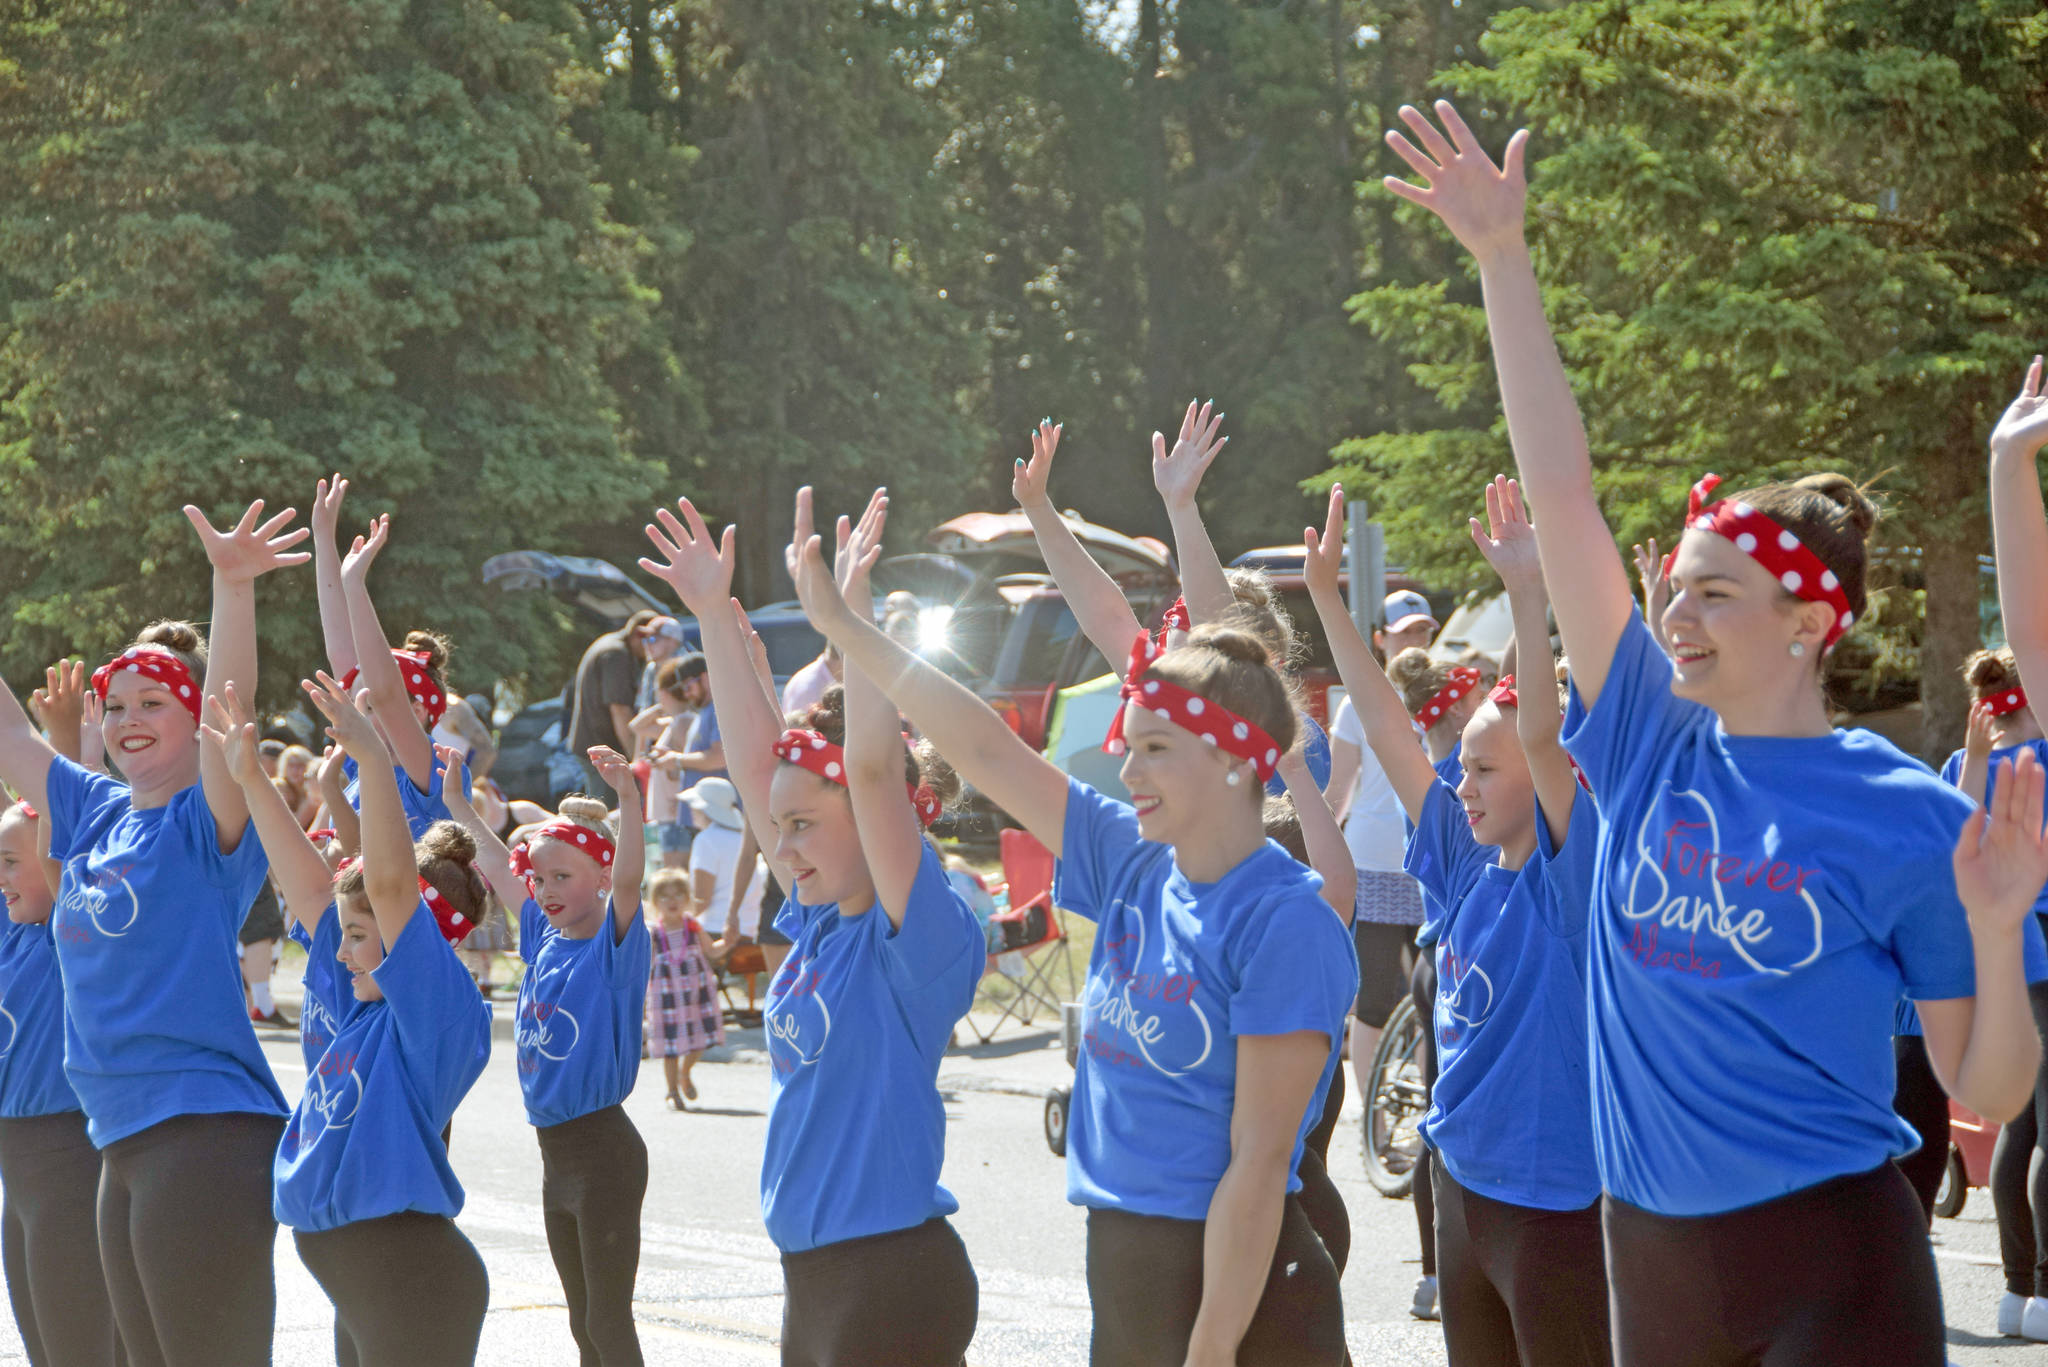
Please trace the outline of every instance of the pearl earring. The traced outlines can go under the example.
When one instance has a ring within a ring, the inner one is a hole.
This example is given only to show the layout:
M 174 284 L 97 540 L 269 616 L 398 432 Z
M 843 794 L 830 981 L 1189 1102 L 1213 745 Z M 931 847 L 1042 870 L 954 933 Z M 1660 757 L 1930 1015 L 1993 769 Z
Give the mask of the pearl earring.
M 1789 645 L 1789 654 L 1795 658 L 1800 658 L 1804 656 L 1805 652 L 1805 648 L 1804 643 L 1796 640 Z
M 1237 770 L 1233 769 L 1226 773 L 1226 782 L 1228 786 L 1239 786 L 1241 782 L 1241 776 Z

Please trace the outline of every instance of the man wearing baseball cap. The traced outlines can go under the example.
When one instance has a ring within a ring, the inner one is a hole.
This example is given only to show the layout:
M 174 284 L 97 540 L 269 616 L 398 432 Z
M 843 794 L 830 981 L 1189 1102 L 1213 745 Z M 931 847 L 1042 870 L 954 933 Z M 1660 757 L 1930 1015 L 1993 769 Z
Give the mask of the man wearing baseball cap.
M 1384 601 L 1384 626 L 1373 633 L 1373 641 L 1384 661 L 1390 661 L 1405 649 L 1428 646 L 1439 628 L 1426 599 L 1414 590 L 1400 590 L 1387 595 Z

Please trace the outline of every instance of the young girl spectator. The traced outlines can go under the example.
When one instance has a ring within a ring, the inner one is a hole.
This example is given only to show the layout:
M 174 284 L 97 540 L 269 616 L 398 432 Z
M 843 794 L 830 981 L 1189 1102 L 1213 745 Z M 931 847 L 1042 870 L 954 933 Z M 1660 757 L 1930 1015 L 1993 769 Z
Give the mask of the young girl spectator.
M 125 786 L 57 756 L 31 726 L 11 691 L 0 687 L 0 777 L 50 821 L 52 855 L 63 864 L 67 891 L 52 919 L 65 996 L 65 1070 L 102 1158 L 97 1221 L 109 1296 L 130 1361 L 238 1366 L 269 1361 L 274 1314 L 269 1166 L 288 1109 L 255 1038 L 233 967 L 235 936 L 265 874 L 264 851 L 251 832 L 243 792 L 197 735 L 201 697 L 256 684 L 255 579 L 307 557 L 288 551 L 306 532 L 284 533 L 290 510 L 264 521 L 259 501 L 228 532 L 215 531 L 195 507 L 186 509 L 213 567 L 214 614 L 210 655 L 189 623 L 157 623 L 94 676 L 105 748 L 129 780 Z
M 690 1074 L 705 1049 L 724 1043 L 725 1035 L 715 973 L 711 966 L 712 944 L 701 923 L 693 915 L 687 874 L 680 869 L 662 869 L 650 877 L 647 894 L 655 908 L 658 923 L 652 928 L 651 975 L 646 1004 L 646 1033 L 649 1055 L 662 1060 L 669 1104 L 679 1112 L 698 1095 Z
M 957 782 L 929 746 L 907 752 L 897 716 L 866 667 L 873 659 L 848 653 L 840 708 L 831 694 L 809 712 L 807 728 L 784 731 L 729 605 L 733 537 L 720 550 L 687 500 L 680 504 L 687 526 L 663 509 L 649 535 L 662 560 L 640 564 L 669 583 L 700 623 L 722 716 L 726 758 L 750 823 L 793 893 L 776 920 L 794 946 L 770 986 L 765 1015 L 772 1067 L 770 1111 L 762 1174 L 763 1220 L 784 1258 L 783 1362 L 794 1367 L 872 1360 L 907 1367 L 954 1367 L 967 1349 L 977 1318 L 978 1284 L 964 1247 L 946 1218 L 959 1204 L 940 1183 L 946 1117 L 935 1079 L 950 1033 L 968 1008 L 987 957 L 984 937 L 923 832 Z M 839 521 L 844 591 L 865 607 L 887 504 L 879 490 L 856 531 Z M 828 578 L 810 533 L 810 490 L 800 490 L 792 563 L 808 582 Z M 804 601 L 815 625 L 822 598 L 814 590 Z
M 640 1215 L 647 1182 L 647 1147 L 621 1104 L 638 1080 L 651 942 L 641 917 L 640 872 L 645 849 L 640 787 L 625 756 L 603 746 L 591 748 L 590 763 L 613 787 L 622 821 L 615 827 L 603 802 L 580 796 L 563 799 L 558 816 L 533 830 L 518 858 L 480 823 L 465 797 L 456 792 L 455 815 L 479 844 L 478 868 L 504 902 L 521 904 L 519 951 L 526 968 L 518 998 L 516 1048 L 528 1119 L 536 1128 L 543 1161 L 543 1215 L 551 1253 L 562 1282 L 582 1367 L 635 1367 L 643 1360 L 631 1309 L 638 1264 Z
M 311 830 L 318 812 L 320 797 L 313 775 L 315 757 L 310 749 L 299 745 L 289 745 L 282 751 L 279 761 L 279 773 L 275 781 L 288 806 L 303 829 Z
M 109 1367 L 117 1361 L 117 1339 L 99 1254 L 94 1212 L 101 1166 L 76 1095 L 64 1077 L 62 989 L 50 923 L 59 873 L 47 857 L 47 828 L 28 804 L 16 802 L 0 811 L 0 890 L 7 907 L 7 924 L 0 936 L 0 1107 L 0 1256 L 18 1332 L 30 1362 L 38 1367 Z
M 1438 215 L 1477 260 L 1507 421 L 1573 679 L 1565 742 L 1585 771 L 1601 815 L 1589 962 L 1592 1089 L 1616 1360 L 1672 1367 L 1753 1362 L 1942 1364 L 1941 1301 L 1920 1207 L 1892 1161 L 1915 1141 L 1892 1110 L 1893 1070 L 1886 1030 L 1901 992 L 1917 1000 L 1935 1070 L 1959 1099 L 1985 1116 L 2011 1117 L 2028 1101 L 2040 1055 L 2021 972 L 2023 931 L 2048 870 L 2041 830 L 2042 768 L 2029 754 L 2000 783 L 1989 824 L 1954 790 L 1870 732 L 1832 730 L 1819 681 L 1826 652 L 1863 612 L 1866 544 L 1876 510 L 1846 478 L 1822 475 L 1715 499 L 1712 478 L 1698 484 L 1671 568 L 1667 658 L 1635 610 L 1631 586 L 1599 507 L 1583 427 L 1547 324 L 1523 230 L 1525 133 L 1515 134 L 1498 169 L 1448 102 L 1436 104 L 1445 131 L 1410 107 L 1388 142 L 1427 185 L 1388 180 L 1389 189 Z
M 300 1257 L 336 1307 L 336 1357 L 367 1367 L 466 1367 L 473 1362 L 489 1295 L 483 1260 L 453 1222 L 465 1196 L 449 1164 L 443 1131 L 489 1058 L 490 1018 L 451 947 L 480 917 L 485 889 L 471 866 L 475 845 L 454 823 L 437 823 L 415 849 L 406 825 L 387 745 L 341 685 L 325 674 L 305 691 L 359 767 L 363 856 L 335 877 L 254 761 L 255 727 L 233 691 L 202 732 L 244 790 L 258 834 L 265 836 L 294 921 L 313 924 L 315 942 L 340 943 L 336 956 L 350 975 L 346 994 L 334 975 L 308 983 L 339 1028 L 312 1068 L 275 1157 L 276 1217 L 293 1230 Z M 419 1295 L 432 1287 L 432 1313 L 420 1314 Z

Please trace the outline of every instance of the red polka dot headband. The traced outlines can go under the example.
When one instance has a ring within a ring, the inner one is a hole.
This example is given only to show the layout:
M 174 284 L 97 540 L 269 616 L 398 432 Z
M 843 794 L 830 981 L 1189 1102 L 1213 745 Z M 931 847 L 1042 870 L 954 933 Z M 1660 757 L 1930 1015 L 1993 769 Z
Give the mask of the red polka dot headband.
M 1159 637 L 1162 641 L 1167 633 L 1173 631 L 1188 632 L 1192 631 L 1192 619 L 1183 596 L 1175 600 L 1164 612 Z
M 1854 624 L 1854 615 L 1838 577 L 1790 531 L 1749 504 L 1731 500 L 1707 501 L 1721 482 L 1719 475 L 1708 474 L 1694 485 L 1689 496 L 1687 527 L 1712 532 L 1725 538 L 1767 570 L 1788 591 L 1804 601 L 1823 603 L 1834 610 L 1834 620 L 1826 635 L 1823 649 L 1830 647 Z
M 602 867 L 609 868 L 613 863 L 616 853 L 614 843 L 600 832 L 567 819 L 558 817 L 536 828 L 529 836 L 529 843 L 543 839 L 554 839 L 591 858 Z M 515 869 L 519 865 L 515 856 Z
M 394 649 L 391 654 L 400 671 L 408 696 L 422 703 L 430 726 L 439 722 L 447 710 L 447 698 L 432 678 L 430 658 L 427 654 Z M 339 681 L 344 689 L 352 689 L 359 675 L 359 669 L 352 669 Z
M 201 713 L 201 691 L 184 662 L 166 650 L 153 646 L 144 645 L 131 648 L 96 670 L 92 677 L 92 689 L 103 703 L 106 699 L 112 680 L 117 673 L 136 674 L 162 684 L 172 692 L 198 724 Z
M 442 936 L 451 945 L 459 944 L 475 927 L 473 923 L 450 903 L 428 880 L 422 876 L 418 879 L 423 903 L 431 913 Z
M 1143 677 L 1164 653 L 1158 643 L 1142 632 L 1133 645 L 1120 694 L 1126 702 L 1146 709 L 1229 754 L 1252 763 L 1262 784 L 1273 776 L 1281 753 L 1278 744 L 1261 727 L 1191 690 L 1165 680 Z M 1123 754 L 1129 748 L 1124 736 L 1125 708 L 1119 707 L 1102 747 L 1108 754 Z
M 847 786 L 843 747 L 833 744 L 819 731 L 808 729 L 785 730 L 773 744 L 772 749 L 777 758 L 805 769 L 842 787 Z M 943 805 L 928 786 L 907 784 L 911 801 L 922 826 L 928 829 L 942 815 Z
M 1999 692 L 1983 700 L 1985 706 L 1992 717 L 2001 717 L 2014 713 L 2028 706 L 2028 700 L 2024 689 L 2017 685 Z
M 1488 695 L 1488 701 L 1503 707 L 1519 707 L 1519 699 L 1515 686 L 1516 676 L 1510 674 L 1500 678 L 1496 686 Z
M 1471 666 L 1455 666 L 1449 672 L 1448 682 L 1413 715 L 1414 722 L 1426 728 L 1434 726 L 1444 718 L 1454 704 L 1475 688 L 1481 680 L 1481 670 Z

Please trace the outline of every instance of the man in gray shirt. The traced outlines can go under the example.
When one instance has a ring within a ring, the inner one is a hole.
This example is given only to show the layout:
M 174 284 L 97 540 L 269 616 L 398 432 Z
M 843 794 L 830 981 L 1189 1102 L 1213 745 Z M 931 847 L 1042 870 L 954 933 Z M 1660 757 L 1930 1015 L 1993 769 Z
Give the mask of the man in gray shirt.
M 587 649 L 578 665 L 572 697 L 573 708 L 567 733 L 569 749 L 584 773 L 587 793 L 604 798 L 609 789 L 587 757 L 590 746 L 607 745 L 630 757 L 636 749 L 631 729 L 639 675 L 646 664 L 664 659 L 676 649 L 675 641 L 655 627 L 660 615 L 650 610 L 637 611 L 619 631 L 601 635 Z

